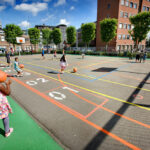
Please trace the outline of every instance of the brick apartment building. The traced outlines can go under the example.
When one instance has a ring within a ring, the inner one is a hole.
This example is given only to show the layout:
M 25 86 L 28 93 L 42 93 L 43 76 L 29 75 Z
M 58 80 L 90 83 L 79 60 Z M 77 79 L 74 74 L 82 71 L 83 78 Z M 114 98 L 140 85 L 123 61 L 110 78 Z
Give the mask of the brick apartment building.
M 131 36 L 129 35 L 128 30 L 131 30 L 133 27 L 130 22 L 129 19 L 130 16 L 133 16 L 140 12 L 146 11 L 150 11 L 150 0 L 98 0 L 97 11 L 97 27 L 96 44 L 97 50 L 102 50 L 102 47 L 105 47 L 105 43 L 102 42 L 100 36 L 100 27 L 99 22 L 104 19 L 107 18 L 114 18 L 118 19 L 118 22 L 117 35 L 114 40 L 112 40 L 109 44 L 110 49 L 117 50 L 130 50 L 134 48 L 134 43 Z M 145 48 L 145 41 L 142 41 L 140 44 L 140 48 L 142 49 Z
M 15 48 L 16 51 L 22 50 L 26 51 L 30 51 L 31 50 L 31 46 L 33 51 L 35 48 L 36 47 L 32 46 L 31 45 L 29 37 L 26 30 L 24 30 L 23 33 L 22 37 L 26 38 L 25 39 L 25 43 L 24 43 L 21 45 L 16 45 Z M 5 39 L 5 34 L 2 28 L 2 25 L 0 21 L 0 49 L 6 50 L 7 49 L 13 48 L 13 45 L 8 43 Z

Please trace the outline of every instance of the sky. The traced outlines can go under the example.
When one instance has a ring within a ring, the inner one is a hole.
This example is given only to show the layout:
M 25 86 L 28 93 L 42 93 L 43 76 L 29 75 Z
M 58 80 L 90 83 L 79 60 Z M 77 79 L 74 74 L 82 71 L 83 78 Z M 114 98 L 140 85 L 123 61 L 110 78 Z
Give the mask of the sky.
M 76 27 L 78 29 L 81 25 L 83 23 L 92 22 L 96 21 L 97 13 L 97 0 L 0 0 L 0 20 L 2 24 L 3 29 L 4 28 L 6 24 L 13 24 L 11 23 L 18 25 L 23 29 L 25 29 L 33 27 L 36 25 L 42 25 L 42 24 L 55 26 L 59 24 L 65 24 L 69 26 L 71 25 Z

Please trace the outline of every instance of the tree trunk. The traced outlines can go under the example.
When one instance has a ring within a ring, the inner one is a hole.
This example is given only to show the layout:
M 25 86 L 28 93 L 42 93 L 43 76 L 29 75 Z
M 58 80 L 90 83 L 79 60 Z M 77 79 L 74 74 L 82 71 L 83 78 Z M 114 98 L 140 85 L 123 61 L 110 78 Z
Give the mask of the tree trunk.
M 105 53 L 106 51 L 107 53 L 108 47 L 108 43 L 106 43 Z

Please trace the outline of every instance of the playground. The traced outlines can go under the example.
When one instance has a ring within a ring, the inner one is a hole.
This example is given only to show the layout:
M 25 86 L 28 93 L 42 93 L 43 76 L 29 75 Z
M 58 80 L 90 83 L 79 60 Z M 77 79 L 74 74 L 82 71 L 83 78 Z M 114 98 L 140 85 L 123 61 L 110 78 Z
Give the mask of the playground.
M 144 63 L 135 63 L 135 60 L 130 60 L 126 58 L 86 56 L 82 59 L 81 55 L 67 55 L 66 57 L 69 65 L 64 72 L 64 74 L 60 74 L 60 69 L 59 62 L 61 55 L 57 55 L 57 59 L 52 59 L 52 54 L 47 54 L 45 59 L 41 59 L 41 55 L 19 56 L 19 63 L 24 64 L 23 77 L 13 77 L 16 73 L 12 67 L 6 67 L 6 61 L 4 57 L 0 57 L 1 70 L 12 76 L 10 77 L 13 82 L 11 86 L 11 94 L 9 98 L 9 101 L 12 106 L 14 113 L 10 115 L 10 124 L 14 127 L 14 131 L 11 136 L 7 139 L 3 136 L 3 132 L 0 131 L 0 142 L 1 140 L 0 149 L 10 150 L 9 148 L 17 150 L 35 150 L 65 149 L 78 150 L 105 150 L 109 149 L 114 150 L 124 150 L 130 149 L 139 150 L 141 149 L 148 150 L 150 146 L 150 119 L 148 119 L 150 115 L 150 60 L 148 60 Z M 73 74 L 73 68 L 77 67 L 77 72 Z M 3 130 L 2 122 L 0 125 L 0 130 Z M 12 57 L 10 62 L 14 62 L 14 57 Z

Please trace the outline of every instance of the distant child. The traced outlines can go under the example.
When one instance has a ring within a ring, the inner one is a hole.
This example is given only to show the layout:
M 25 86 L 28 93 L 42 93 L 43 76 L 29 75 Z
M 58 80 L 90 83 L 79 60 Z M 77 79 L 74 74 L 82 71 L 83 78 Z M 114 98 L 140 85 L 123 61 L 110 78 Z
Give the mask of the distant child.
M 0 119 L 4 120 L 3 121 L 3 123 L 5 131 L 5 137 L 11 136 L 9 135 L 13 132 L 13 128 L 9 128 L 9 118 L 8 114 L 13 112 L 12 111 L 12 110 L 8 101 L 6 95 L 10 95 L 10 88 L 11 80 L 9 80 L 5 82 L 5 87 L 1 82 L 0 85 Z
M 58 57 L 57 56 L 57 54 L 55 50 L 54 52 L 54 58 Z
M 143 63 L 145 63 L 147 57 L 147 53 L 145 52 L 144 51 L 143 59 Z
M 66 67 L 67 65 L 68 67 L 68 65 L 65 55 L 63 55 L 60 60 L 60 62 L 61 72 L 59 73 L 63 74 Z
M 15 57 L 14 68 L 16 70 L 17 74 L 18 77 L 22 77 L 23 76 L 22 72 L 23 72 L 19 67 L 18 57 Z
M 136 54 L 136 62 L 139 62 L 140 60 L 140 54 L 139 50 Z
M 10 53 L 7 49 L 6 52 L 6 56 L 5 54 L 7 62 L 9 68 L 10 66 Z
M 42 47 L 42 58 L 45 59 L 44 53 L 44 49 Z

